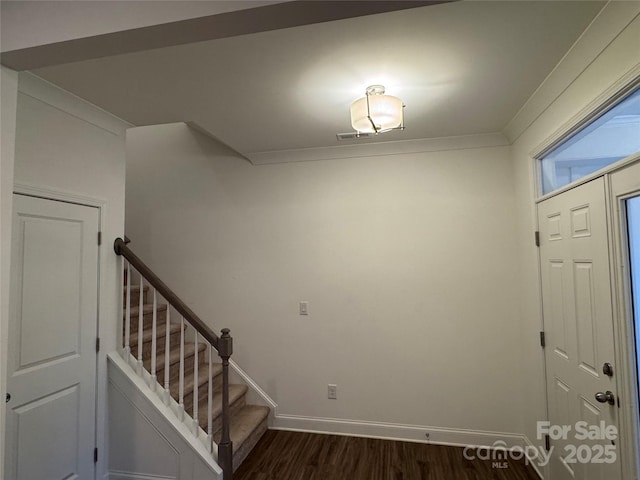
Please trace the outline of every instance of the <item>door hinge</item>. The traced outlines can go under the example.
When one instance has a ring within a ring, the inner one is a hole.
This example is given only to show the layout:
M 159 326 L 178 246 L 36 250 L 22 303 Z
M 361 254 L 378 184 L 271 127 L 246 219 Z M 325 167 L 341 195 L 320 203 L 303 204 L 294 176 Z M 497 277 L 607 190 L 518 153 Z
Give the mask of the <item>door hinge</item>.
M 97 354 L 100 350 L 100 339 L 98 336 L 96 339 L 96 352 Z
M 102 233 L 100 230 L 98 233 L 98 245 L 100 246 L 102 243 Z
M 98 461 L 98 448 L 96 448 L 98 447 L 94 448 L 94 463 L 97 463 Z
M 536 230 L 534 234 L 535 242 L 536 247 L 540 247 L 540 232 Z
M 545 348 L 546 346 L 546 338 L 545 333 L 544 331 L 540 331 L 540 344 L 542 348 Z
M 545 449 L 548 453 L 551 449 L 550 440 L 550 436 L 549 434 L 545 434 Z

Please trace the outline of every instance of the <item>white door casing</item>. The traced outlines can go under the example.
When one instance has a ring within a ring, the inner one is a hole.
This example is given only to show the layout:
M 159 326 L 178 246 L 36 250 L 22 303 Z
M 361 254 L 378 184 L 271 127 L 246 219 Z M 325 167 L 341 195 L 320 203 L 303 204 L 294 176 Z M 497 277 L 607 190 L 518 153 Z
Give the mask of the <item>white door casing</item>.
M 538 219 L 540 231 L 540 253 L 544 324 L 546 339 L 545 355 L 547 375 L 547 393 L 550 425 L 566 425 L 572 428 L 566 438 L 551 439 L 553 450 L 550 464 L 551 480 L 576 478 L 582 480 L 614 480 L 622 478 L 618 450 L 618 439 L 583 439 L 575 437 L 577 422 L 585 422 L 589 427 L 602 425 L 618 427 L 618 405 L 598 402 L 595 396 L 598 392 L 611 392 L 617 397 L 614 333 L 605 190 L 602 177 L 541 202 L 538 206 Z M 603 368 L 605 362 L 613 366 L 613 376 L 604 375 Z
M 96 208 L 14 194 L 7 390 L 12 397 L 7 405 L 6 457 L 5 476 L 7 480 L 34 480 L 89 479 L 94 477 L 96 358 L 98 295 L 98 244 L 99 212 Z
M 621 454 L 623 465 L 623 479 L 637 479 L 640 453 L 639 439 L 640 435 L 640 410 L 638 394 L 638 373 L 636 367 L 635 328 L 634 323 L 633 298 L 631 284 L 630 256 L 626 218 L 626 200 L 630 198 L 640 196 L 640 154 L 635 159 L 608 175 L 610 194 L 612 201 L 611 211 L 616 283 L 617 331 L 616 341 L 619 369 L 618 388 L 621 399 L 620 417 L 621 433 Z

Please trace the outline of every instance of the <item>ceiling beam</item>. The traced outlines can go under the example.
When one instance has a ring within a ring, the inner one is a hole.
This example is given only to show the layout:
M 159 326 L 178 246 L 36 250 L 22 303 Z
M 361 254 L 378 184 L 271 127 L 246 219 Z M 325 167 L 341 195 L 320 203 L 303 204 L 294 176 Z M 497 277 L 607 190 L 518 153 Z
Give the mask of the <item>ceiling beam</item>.
M 413 8 L 450 2 L 455 0 L 357 0 L 309 1 L 296 0 L 287 2 L 150 26 L 70 40 L 4 52 L 0 53 L 0 62 L 8 67 L 19 71 L 153 49 L 274 30 Z

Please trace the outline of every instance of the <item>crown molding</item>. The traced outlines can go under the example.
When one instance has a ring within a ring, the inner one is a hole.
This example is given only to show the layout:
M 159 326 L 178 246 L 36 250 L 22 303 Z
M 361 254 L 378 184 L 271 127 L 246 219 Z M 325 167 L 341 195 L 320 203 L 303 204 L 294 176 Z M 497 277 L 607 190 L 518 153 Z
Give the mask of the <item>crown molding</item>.
M 79 97 L 29 72 L 19 72 L 18 92 L 33 98 L 102 129 L 117 136 L 124 136 L 126 129 L 132 127 L 131 123 L 127 122 Z
M 554 69 L 505 127 L 503 132 L 510 142 L 514 143 L 580 76 L 637 17 L 640 13 L 640 2 L 614 1 L 607 3 Z
M 373 143 L 369 142 L 365 143 L 323 147 L 244 153 L 244 157 L 248 158 L 254 165 L 327 160 L 395 155 L 413 154 L 418 153 L 479 148 L 484 148 L 510 145 L 506 137 L 501 132 L 484 134 L 411 140 L 380 142 Z

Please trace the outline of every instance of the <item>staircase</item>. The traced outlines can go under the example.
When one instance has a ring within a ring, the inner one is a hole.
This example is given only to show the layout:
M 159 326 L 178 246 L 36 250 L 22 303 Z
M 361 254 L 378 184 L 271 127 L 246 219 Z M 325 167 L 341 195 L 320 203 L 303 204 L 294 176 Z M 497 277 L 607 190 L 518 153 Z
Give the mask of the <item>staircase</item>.
M 129 362 L 166 403 L 174 406 L 173 410 L 182 422 L 190 426 L 195 437 L 199 439 L 205 438 L 219 446 L 218 457 L 223 449 L 223 403 L 224 398 L 223 379 L 224 368 L 216 351 L 200 334 L 198 330 L 170 305 L 161 300 L 155 288 L 150 288 L 142 275 L 132 272 L 131 264 L 125 260 L 124 274 L 123 337 L 123 354 Z M 266 431 L 270 411 L 268 407 L 247 404 L 246 397 L 248 389 L 246 385 L 228 383 L 228 432 L 232 447 L 232 467 L 225 468 L 219 457 L 218 462 L 225 472 L 224 480 L 232 480 L 232 472 L 237 469 Z M 229 331 L 223 331 L 222 341 Z M 215 452 L 215 447 L 212 443 L 210 451 Z

